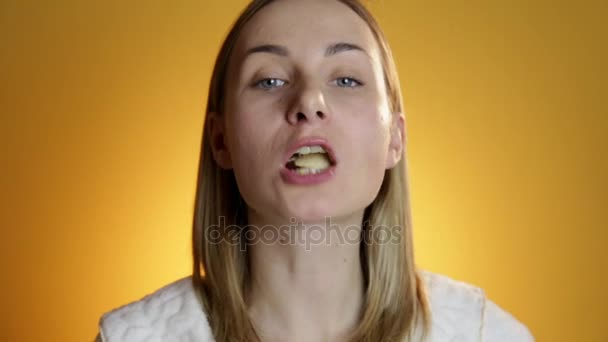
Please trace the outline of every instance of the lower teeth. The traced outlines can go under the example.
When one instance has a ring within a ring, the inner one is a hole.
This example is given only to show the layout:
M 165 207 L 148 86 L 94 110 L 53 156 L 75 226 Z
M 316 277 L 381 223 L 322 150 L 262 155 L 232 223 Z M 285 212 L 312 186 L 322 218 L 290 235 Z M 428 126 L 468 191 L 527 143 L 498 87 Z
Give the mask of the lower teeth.
M 315 174 L 317 174 L 325 170 L 323 169 L 318 169 L 302 168 L 298 168 L 294 171 L 300 175 Z

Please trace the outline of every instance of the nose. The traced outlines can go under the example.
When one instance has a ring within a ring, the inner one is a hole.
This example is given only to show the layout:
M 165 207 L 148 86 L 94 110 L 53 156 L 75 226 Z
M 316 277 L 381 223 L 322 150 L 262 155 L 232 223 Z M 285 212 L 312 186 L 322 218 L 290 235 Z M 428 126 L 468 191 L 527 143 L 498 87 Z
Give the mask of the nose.
M 328 118 L 328 111 L 323 94 L 318 88 L 310 87 L 303 87 L 299 91 L 295 92 L 294 97 L 286 118 L 291 125 L 296 125 L 304 123 L 313 123 L 319 121 L 326 121 Z

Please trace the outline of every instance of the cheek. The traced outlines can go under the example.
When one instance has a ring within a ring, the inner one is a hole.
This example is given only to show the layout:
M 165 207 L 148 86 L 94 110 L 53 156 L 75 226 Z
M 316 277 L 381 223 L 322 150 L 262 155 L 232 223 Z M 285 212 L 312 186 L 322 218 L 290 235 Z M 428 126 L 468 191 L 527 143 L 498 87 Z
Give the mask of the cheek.
M 356 126 L 353 130 L 357 136 L 350 137 L 353 142 L 358 142 L 359 148 L 366 152 L 366 157 L 374 159 L 386 154 L 389 142 L 390 122 L 390 116 L 388 112 L 382 105 L 378 104 L 379 101 L 370 101 L 365 104 L 361 104 L 352 122 Z
M 356 127 L 353 127 L 354 136 L 351 136 L 349 140 L 353 142 L 355 149 L 353 152 L 355 156 L 354 160 L 357 164 L 351 166 L 361 170 L 359 176 L 366 179 L 372 187 L 379 186 L 384 175 L 390 140 L 390 117 L 387 111 L 381 110 L 374 106 L 369 106 L 356 122 Z
M 233 170 L 236 180 L 238 188 L 245 201 L 249 207 L 256 208 L 263 197 L 263 192 L 259 182 L 262 177 L 264 169 L 263 150 L 264 152 L 263 143 L 264 135 L 260 133 L 259 125 L 251 125 L 245 120 L 240 120 L 226 127 L 230 133 L 227 138 L 228 146 L 232 161 Z
M 259 156 L 263 149 L 262 147 L 264 135 L 259 130 L 259 126 L 249 122 L 245 119 L 240 119 L 227 127 L 229 132 L 228 137 L 228 148 L 230 152 L 235 172 L 239 172 L 244 168 L 251 167 L 255 167 L 256 160 L 259 161 Z M 242 118 L 246 118 L 248 116 L 243 115 Z
M 269 171 L 276 167 L 278 150 L 276 140 L 279 136 L 276 123 L 270 122 L 253 112 L 239 112 L 233 114 L 231 121 L 227 123 L 228 137 L 228 148 L 232 160 L 233 170 L 242 193 L 245 197 L 245 192 L 253 194 L 264 191 L 263 189 L 269 187 L 268 180 Z
M 368 171 L 370 177 L 372 176 L 376 177 L 383 174 L 385 169 L 388 150 L 389 139 L 385 127 L 376 123 L 376 126 L 370 125 L 366 127 L 367 131 L 365 136 L 370 137 L 362 140 L 365 144 L 360 148 L 366 152 L 361 154 L 366 160 L 360 160 Z

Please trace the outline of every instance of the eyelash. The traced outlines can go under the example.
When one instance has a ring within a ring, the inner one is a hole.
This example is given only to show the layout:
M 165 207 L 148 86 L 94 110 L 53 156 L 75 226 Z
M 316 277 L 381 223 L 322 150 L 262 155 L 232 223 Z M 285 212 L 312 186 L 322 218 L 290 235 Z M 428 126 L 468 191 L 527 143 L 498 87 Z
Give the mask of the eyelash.
M 271 80 L 281 81 L 282 82 L 287 83 L 286 81 L 276 78 L 264 78 L 254 83 L 254 87 L 259 88 L 263 90 L 269 90 L 278 87 L 265 87 L 261 85 L 262 83 L 263 82 Z M 347 76 L 343 76 L 345 77 L 340 77 L 335 80 L 342 80 L 347 79 L 351 81 L 356 83 L 356 85 L 354 86 L 345 86 L 341 88 L 354 88 L 359 87 L 363 85 L 363 83 L 357 79 L 353 77 Z
M 265 87 L 262 85 L 264 81 L 265 82 L 270 80 L 279 81 L 286 83 L 286 81 L 278 79 L 279 78 L 264 78 L 254 83 L 254 87 L 259 88 L 263 90 L 268 90 L 277 87 L 270 86 L 272 87 Z
M 348 86 L 345 88 L 353 88 L 364 85 L 363 84 L 363 83 L 356 79 L 356 78 L 348 76 L 343 76 L 345 77 L 340 77 L 337 79 L 348 79 L 358 84 L 357 85 L 357 86 L 352 87 Z

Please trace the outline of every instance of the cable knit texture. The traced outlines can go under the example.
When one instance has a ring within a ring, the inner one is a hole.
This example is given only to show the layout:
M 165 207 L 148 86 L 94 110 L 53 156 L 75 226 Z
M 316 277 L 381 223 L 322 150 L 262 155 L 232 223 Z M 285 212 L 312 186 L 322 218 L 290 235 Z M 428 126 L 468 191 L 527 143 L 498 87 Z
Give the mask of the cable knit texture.
M 203 308 L 197 298 L 192 285 L 191 277 L 184 277 L 138 300 L 103 314 L 99 321 L 99 332 L 98 341 L 107 342 L 215 342 Z M 420 271 L 427 286 L 432 315 L 432 325 L 428 342 L 534 342 L 534 338 L 526 326 L 486 297 L 484 292 L 481 288 L 438 274 L 424 270 Z

